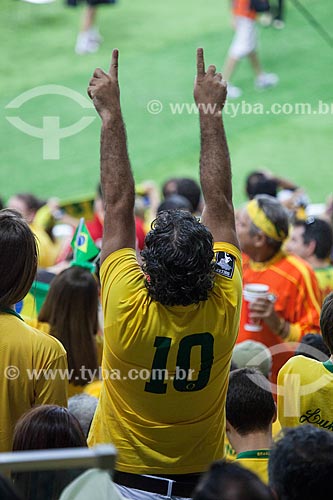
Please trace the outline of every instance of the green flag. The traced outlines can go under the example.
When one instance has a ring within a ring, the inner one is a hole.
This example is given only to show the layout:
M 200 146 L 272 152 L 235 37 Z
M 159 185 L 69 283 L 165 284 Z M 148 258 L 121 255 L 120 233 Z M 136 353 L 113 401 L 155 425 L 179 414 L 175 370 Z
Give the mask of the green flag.
M 90 235 L 85 223 L 84 218 L 81 218 L 72 240 L 71 245 L 74 254 L 73 259 L 71 265 L 81 265 L 84 267 L 89 267 L 91 263 L 88 262 L 98 256 L 100 250 L 95 244 L 93 240 Z

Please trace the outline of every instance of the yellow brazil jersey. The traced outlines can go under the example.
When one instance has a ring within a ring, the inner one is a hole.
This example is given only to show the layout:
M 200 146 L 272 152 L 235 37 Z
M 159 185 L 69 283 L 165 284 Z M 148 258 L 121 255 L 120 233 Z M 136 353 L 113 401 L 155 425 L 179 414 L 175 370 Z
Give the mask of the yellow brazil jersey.
M 314 269 L 322 295 L 322 299 L 324 300 L 329 293 L 333 291 L 333 266 L 329 265 L 326 267 Z
M 216 243 L 214 247 L 216 258 L 216 273 L 214 287 L 207 300 L 187 306 L 165 306 L 151 299 L 145 286 L 144 277 L 133 249 L 122 249 L 110 254 L 101 266 L 102 302 L 104 313 L 104 351 L 102 364 L 104 380 L 98 405 L 89 436 L 89 445 L 112 442 L 119 452 L 118 470 L 132 473 L 177 474 L 200 472 L 206 470 L 211 462 L 224 457 L 225 415 L 225 403 L 231 355 L 238 331 L 242 288 L 240 251 L 232 245 L 224 243 Z
M 238 454 L 234 463 L 238 464 L 254 473 L 266 484 L 268 484 L 268 463 L 270 451 L 271 450 L 265 449 L 261 450 L 254 450 L 243 452 Z
M 0 312 L 0 337 L 1 373 L 0 382 L 1 406 L 0 451 L 12 451 L 12 439 L 14 427 L 17 421 L 24 413 L 35 405 L 50 404 L 56 404 L 62 406 L 67 406 L 67 381 L 62 379 L 63 372 L 67 369 L 66 351 L 56 339 L 29 326 L 13 312 Z
M 324 363 L 302 356 L 295 356 L 288 361 L 282 368 L 279 373 L 278 380 L 278 417 L 282 427 L 293 427 L 303 424 L 309 423 L 333 432 L 333 364 L 329 361 Z
M 228 462 L 232 462 L 233 461 L 237 458 L 237 454 L 233 447 L 232 446 L 228 438 L 227 434 L 226 433 L 225 440 L 225 458 Z M 273 423 L 272 426 L 272 435 L 273 441 L 276 441 L 279 437 L 281 430 L 281 425 L 277 418 Z

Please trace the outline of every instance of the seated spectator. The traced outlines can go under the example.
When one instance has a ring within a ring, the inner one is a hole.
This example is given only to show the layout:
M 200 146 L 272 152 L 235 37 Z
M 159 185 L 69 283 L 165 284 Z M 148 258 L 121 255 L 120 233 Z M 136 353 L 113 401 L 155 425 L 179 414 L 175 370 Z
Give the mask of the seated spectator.
M 273 178 L 269 178 L 264 172 L 260 171 L 255 171 L 248 175 L 246 182 L 246 193 L 249 200 L 253 199 L 256 196 L 260 194 L 266 194 L 275 197 L 277 196 L 277 191 L 278 185 L 277 181 Z
M 298 346 L 295 352 L 295 356 L 300 355 L 323 362 L 328 360 L 331 354 L 321 335 L 309 333 L 304 336 Z
M 264 483 L 268 483 L 268 462 L 270 450 L 272 443 L 272 424 L 276 417 L 276 409 L 269 382 L 259 371 L 252 368 L 243 368 L 233 371 L 230 375 L 226 404 L 226 418 L 227 422 L 226 427 L 227 435 L 231 445 L 237 453 L 236 460 L 239 464 L 257 474 Z
M 332 229 L 329 223 L 322 219 L 310 216 L 306 220 L 296 221 L 293 226 L 290 237 L 287 242 L 286 247 L 287 251 L 296 255 L 307 261 L 310 266 L 314 269 L 322 295 L 323 300 L 333 289 L 333 267 L 330 262 L 330 257 L 333 245 L 333 234 Z
M 170 195 L 177 194 L 184 197 L 188 199 L 192 207 L 192 214 L 200 214 L 202 210 L 202 204 L 201 189 L 199 185 L 195 180 L 188 178 L 172 178 L 165 182 L 162 188 L 163 195 L 166 200 Z
M 228 463 L 221 461 L 212 464 L 209 471 L 204 475 L 194 492 L 193 500 L 273 500 L 274 497 L 268 487 L 262 483 L 256 475 L 250 471 L 241 467 L 234 463 Z
M 0 379 L 0 391 L 2 399 L 1 414 L 0 451 L 10 451 L 12 447 L 12 436 L 14 427 L 18 419 L 29 409 L 35 405 L 42 404 L 52 404 L 67 405 L 67 386 L 66 381 L 61 379 L 60 370 L 67 369 L 66 353 L 63 347 L 56 339 L 46 335 L 27 325 L 13 309 L 13 305 L 23 299 L 31 288 L 37 269 L 37 246 L 35 238 L 27 223 L 18 212 L 8 209 L 0 211 L 0 273 L 1 277 L 0 298 L 0 346 L 2 373 Z M 34 369 L 38 373 L 43 373 L 43 370 L 54 370 L 53 378 L 47 378 L 42 375 L 37 379 L 31 376 Z
M 332 360 L 333 346 L 333 335 L 332 331 L 333 319 L 333 292 L 325 299 L 320 318 L 320 322 L 323 339 L 331 354 L 330 359 L 324 362 L 321 362 L 302 355 L 295 356 L 286 363 L 279 372 L 278 379 L 278 417 L 282 427 L 295 427 L 301 424 L 309 423 L 328 430 L 333 431 L 333 364 Z
M 332 481 L 333 459 L 333 435 L 326 431 L 314 427 L 310 425 L 300 427 L 286 430 L 282 439 L 278 440 L 272 449 L 269 464 L 269 483 L 275 494 L 275 498 L 282 500 L 310 500 L 327 498 L 330 494 Z
M 188 199 L 183 196 L 177 194 L 173 194 L 164 199 L 158 207 L 157 212 L 158 213 L 159 213 L 166 210 L 177 210 L 175 209 L 186 210 L 192 213 L 193 209 L 192 206 Z
M 68 403 L 68 409 L 73 416 L 78 420 L 85 436 L 87 439 L 93 417 L 98 403 L 98 399 L 87 394 L 81 393 L 69 398 Z
M 272 366 L 272 356 L 270 350 L 263 344 L 259 342 L 248 340 L 235 345 L 232 357 L 232 361 L 236 364 L 238 368 L 243 368 L 247 367 L 256 368 L 267 378 L 269 378 L 271 374 Z
M 98 333 L 98 285 L 90 271 L 82 267 L 74 266 L 63 271 L 52 280 L 48 294 L 38 316 L 38 322 L 27 321 L 37 328 L 50 334 L 58 339 L 66 349 L 70 376 L 69 385 L 69 397 L 83 390 L 85 386 L 99 375 L 99 370 L 102 354 L 102 338 Z
M 266 194 L 271 196 L 276 197 L 279 189 L 286 190 L 294 191 L 298 189 L 296 185 L 292 182 L 287 179 L 278 177 L 274 175 L 274 174 L 267 170 L 258 170 L 252 172 L 247 176 L 245 190 L 246 188 L 246 194 L 249 200 L 254 198 L 260 194 Z
M 321 297 L 316 278 L 314 273 L 310 266 L 298 257 L 289 255 L 282 250 L 282 246 L 288 235 L 288 217 L 286 211 L 275 198 L 265 195 L 259 195 L 248 203 L 238 214 L 237 223 L 237 232 L 242 251 L 250 257 L 243 260 L 243 286 L 254 283 L 269 285 L 270 296 L 259 298 L 250 303 L 243 301 L 238 343 L 248 340 L 254 340 L 265 344 L 271 351 L 273 360 L 272 375 L 272 381 L 276 382 L 278 372 L 281 367 L 293 354 L 293 349 L 289 342 L 299 342 L 306 333 L 319 331 L 319 318 Z M 251 320 L 258 327 L 256 331 L 249 330 L 247 325 L 248 311 Z M 276 301 L 272 300 L 272 296 L 276 296 Z
M 36 217 L 37 212 L 45 205 L 45 202 L 40 200 L 31 194 L 24 193 L 20 193 L 11 197 L 8 202 L 8 208 L 16 210 L 23 216 L 28 223 L 32 231 L 37 236 L 38 250 L 38 263 L 39 267 L 48 267 L 55 264 L 59 249 L 58 245 L 52 240 L 51 233 L 48 233 Z
M 79 423 L 75 417 L 65 408 L 53 405 L 44 405 L 32 409 L 23 415 L 16 425 L 14 433 L 13 444 L 13 451 L 22 451 L 56 449 L 82 447 L 87 447 L 86 440 Z M 16 472 L 12 474 L 12 478 L 16 487 L 21 491 L 26 500 L 56 500 L 65 487 L 83 471 L 81 470 L 68 469 L 59 471 Z

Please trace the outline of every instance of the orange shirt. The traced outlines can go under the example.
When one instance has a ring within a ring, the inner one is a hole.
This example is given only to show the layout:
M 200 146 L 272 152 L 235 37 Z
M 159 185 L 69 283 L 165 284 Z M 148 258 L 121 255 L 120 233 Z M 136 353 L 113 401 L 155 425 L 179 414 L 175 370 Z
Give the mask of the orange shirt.
M 250 6 L 250 0 L 234 0 L 233 3 L 233 14 L 236 16 L 246 17 L 251 19 L 255 19 L 257 14 L 256 11 L 251 9 Z
M 268 284 L 271 292 L 276 296 L 275 311 L 290 324 L 290 334 L 286 342 L 272 332 L 264 322 L 260 332 L 251 332 L 244 329 L 246 313 L 245 305 L 243 300 L 239 334 L 237 342 L 248 340 L 253 340 L 261 342 L 270 348 L 273 357 L 272 382 L 276 382 L 278 371 L 283 365 L 294 353 L 294 347 L 290 346 L 287 342 L 298 342 L 305 333 L 315 333 L 320 331 L 319 323 L 320 307 L 320 293 L 317 281 L 313 270 L 305 261 L 295 256 L 287 255 L 281 251 L 271 260 L 263 263 L 256 263 L 250 260 L 245 260 L 243 264 L 243 284 L 255 283 Z

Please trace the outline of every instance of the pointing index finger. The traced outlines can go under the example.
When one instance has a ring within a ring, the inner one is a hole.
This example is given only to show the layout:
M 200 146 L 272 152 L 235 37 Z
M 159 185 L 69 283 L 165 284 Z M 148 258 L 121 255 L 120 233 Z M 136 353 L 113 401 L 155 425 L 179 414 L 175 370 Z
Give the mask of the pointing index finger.
M 205 75 L 205 71 L 204 54 L 203 48 L 198 48 L 197 51 L 197 77 L 198 79 L 202 79 Z
M 117 80 L 118 80 L 118 59 L 119 53 L 118 49 L 114 49 L 112 52 L 112 57 L 109 71 L 109 75 Z

